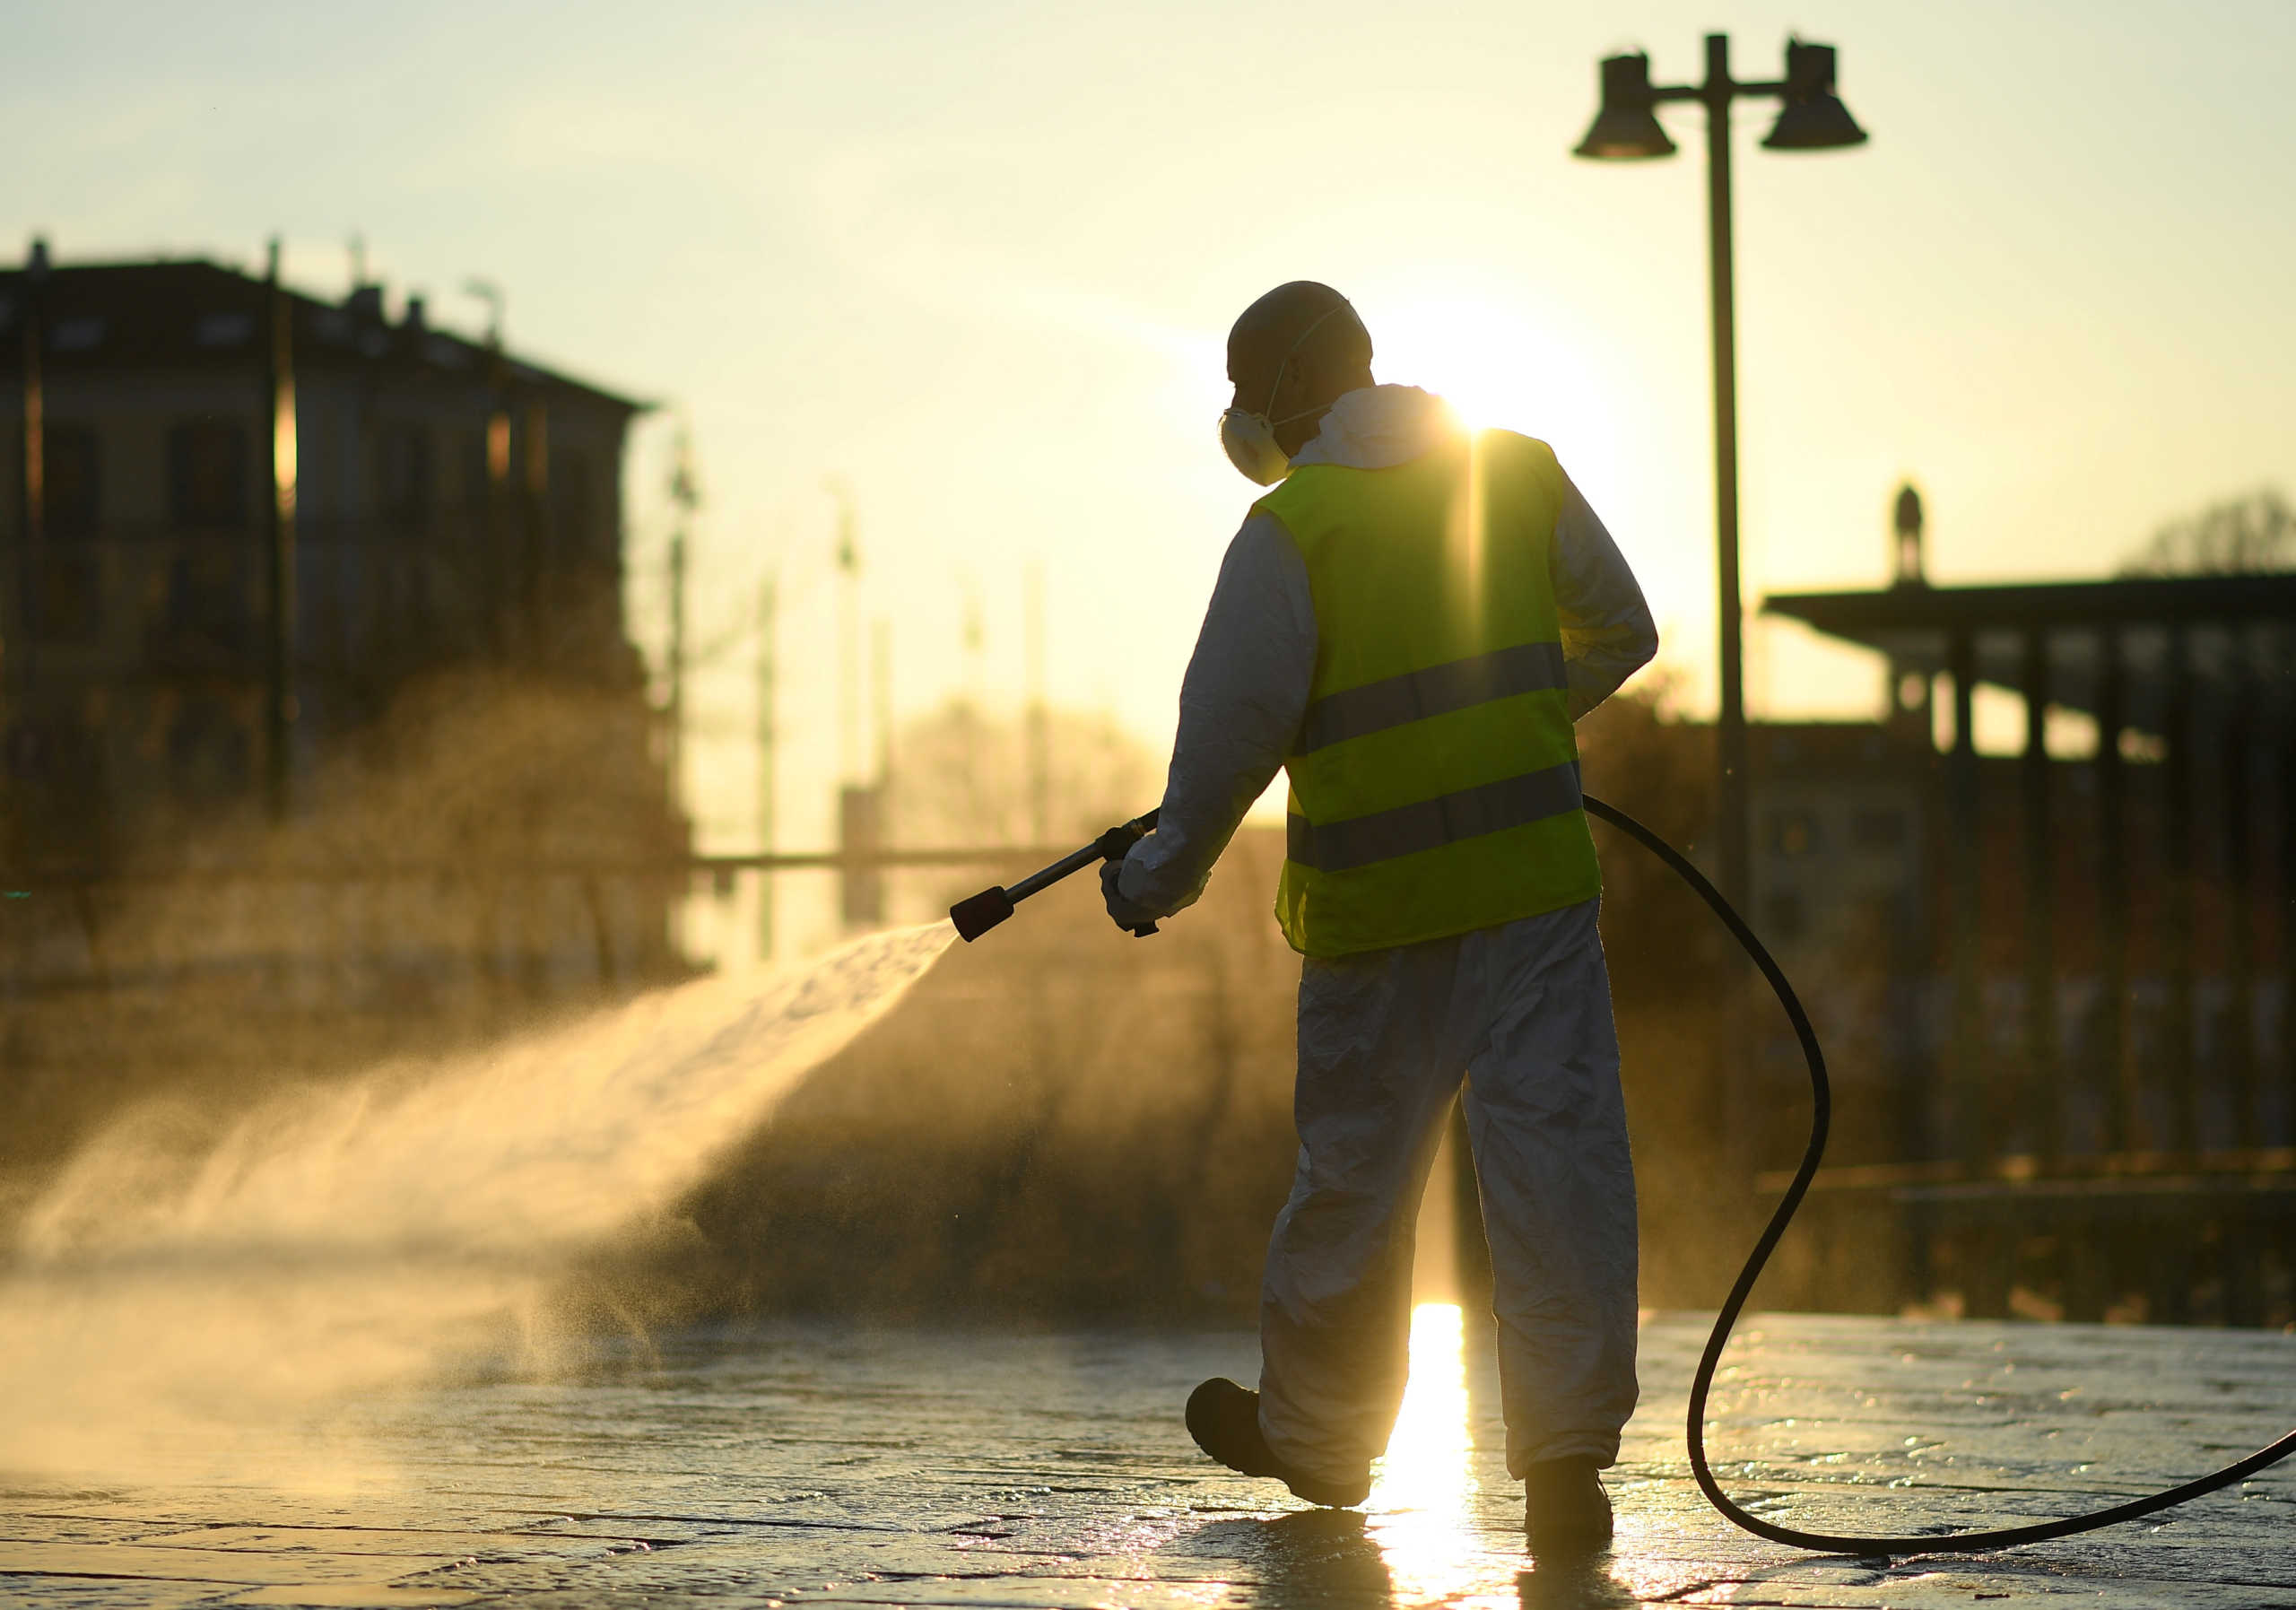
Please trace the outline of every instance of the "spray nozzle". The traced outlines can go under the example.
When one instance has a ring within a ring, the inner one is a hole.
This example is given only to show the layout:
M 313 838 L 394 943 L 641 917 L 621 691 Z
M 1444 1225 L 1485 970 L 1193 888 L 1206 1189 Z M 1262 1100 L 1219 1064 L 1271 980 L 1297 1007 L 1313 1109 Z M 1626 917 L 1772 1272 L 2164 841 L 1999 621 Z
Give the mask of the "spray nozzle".
M 1107 831 L 1092 842 L 1011 886 L 989 888 L 951 906 L 949 915 L 960 936 L 970 943 L 1012 915 L 1018 901 L 1096 862 L 1118 859 L 1155 826 L 1160 810 L 1154 808 L 1139 817 Z M 1136 936 L 1146 936 L 1159 930 L 1152 921 L 1132 930 Z

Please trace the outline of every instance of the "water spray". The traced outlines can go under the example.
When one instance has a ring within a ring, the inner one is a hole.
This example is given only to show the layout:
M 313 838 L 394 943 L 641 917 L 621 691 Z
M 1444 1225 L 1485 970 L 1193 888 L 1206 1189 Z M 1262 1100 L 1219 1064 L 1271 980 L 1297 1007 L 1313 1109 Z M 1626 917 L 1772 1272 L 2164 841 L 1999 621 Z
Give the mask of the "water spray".
M 961 937 L 970 943 L 1013 914 L 1017 902 L 1097 862 L 1120 860 L 1139 840 L 1154 828 L 1160 809 L 1152 809 L 1141 816 L 1105 831 L 1097 840 L 1009 887 L 993 887 L 958 902 L 949 909 L 949 916 Z M 1135 936 L 1144 937 L 1160 931 L 1152 920 L 1131 930 Z

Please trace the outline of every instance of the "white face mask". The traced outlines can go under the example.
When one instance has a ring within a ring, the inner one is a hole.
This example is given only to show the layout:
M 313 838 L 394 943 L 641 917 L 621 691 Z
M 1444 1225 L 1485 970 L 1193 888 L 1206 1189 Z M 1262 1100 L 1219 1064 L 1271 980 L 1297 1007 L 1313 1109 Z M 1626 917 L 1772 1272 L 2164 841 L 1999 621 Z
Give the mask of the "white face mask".
M 1219 423 L 1219 435 L 1222 447 L 1233 466 L 1248 479 L 1260 485 L 1272 485 L 1283 479 L 1290 468 L 1290 459 L 1276 442 L 1272 423 L 1263 413 L 1249 413 L 1231 407 L 1222 413 Z
M 1272 485 L 1283 478 L 1291 465 L 1290 456 L 1284 453 L 1275 439 L 1274 427 L 1322 411 L 1322 405 L 1271 422 L 1265 408 L 1255 413 L 1232 407 L 1223 412 L 1219 422 L 1219 436 L 1222 448 L 1236 469 L 1257 484 Z M 1349 304 L 1343 300 L 1306 326 L 1287 351 L 1271 384 L 1268 405 L 1271 409 L 1289 361 L 1307 337 L 1326 319 Z

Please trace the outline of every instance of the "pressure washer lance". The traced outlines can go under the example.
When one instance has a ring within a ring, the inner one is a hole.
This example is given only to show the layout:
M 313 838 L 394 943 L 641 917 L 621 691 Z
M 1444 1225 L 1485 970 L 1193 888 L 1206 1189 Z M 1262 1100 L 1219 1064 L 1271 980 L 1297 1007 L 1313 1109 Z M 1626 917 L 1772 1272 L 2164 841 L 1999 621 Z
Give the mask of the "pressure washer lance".
M 1094 841 L 1009 887 L 993 887 L 952 905 L 948 913 L 961 937 L 969 943 L 1013 915 L 1017 902 L 1097 862 L 1120 860 L 1137 841 L 1154 828 L 1160 809 L 1152 809 L 1138 818 L 1107 831 Z M 1135 936 L 1147 936 L 1160 931 L 1152 920 L 1132 930 Z
M 1810 1135 L 1802 1162 L 1718 1312 L 1693 1376 L 1688 1401 L 1687 1450 L 1693 1475 L 1705 1497 L 1726 1519 L 1754 1536 L 1802 1549 L 1866 1558 L 1984 1552 L 2072 1536 L 2149 1515 L 2233 1484 L 2296 1454 L 2296 1432 L 2192 1482 L 2085 1514 L 2021 1526 L 1957 1532 L 1939 1531 L 1896 1536 L 1859 1536 L 1805 1531 L 1750 1513 L 1725 1493 L 1710 1467 L 1705 1445 L 1706 1413 L 1713 1379 L 1727 1341 L 1760 1275 L 1793 1218 L 1822 1162 L 1830 1127 L 1831 1092 L 1823 1055 L 1809 1017 L 1782 970 L 1744 920 L 1694 865 L 1638 820 L 1597 797 L 1581 796 L 1587 814 L 1622 831 L 1668 867 L 1702 899 L 1764 975 L 1795 1031 L 1808 1068 L 1813 1103 Z M 1013 913 L 1013 902 L 1097 860 L 1118 858 L 1154 825 L 1158 813 L 1152 810 L 1010 889 L 989 889 L 951 909 L 959 933 L 970 941 Z M 1152 922 L 1133 931 L 1139 936 L 1157 931 Z

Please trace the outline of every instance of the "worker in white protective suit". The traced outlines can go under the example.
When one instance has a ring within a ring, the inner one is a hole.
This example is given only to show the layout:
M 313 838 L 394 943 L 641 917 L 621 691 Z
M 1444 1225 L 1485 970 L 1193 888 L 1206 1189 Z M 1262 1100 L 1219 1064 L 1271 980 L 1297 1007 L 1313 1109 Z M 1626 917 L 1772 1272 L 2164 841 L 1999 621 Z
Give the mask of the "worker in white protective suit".
M 1299 281 L 1261 297 L 1231 331 L 1222 444 L 1243 474 L 1274 489 L 1256 504 L 1229 547 L 1181 692 L 1178 735 L 1157 829 L 1102 874 L 1109 915 L 1127 929 L 1189 906 L 1248 809 L 1283 766 L 1291 771 L 1287 848 L 1276 916 L 1304 961 L 1299 997 L 1296 1181 L 1273 1231 L 1263 1284 L 1261 1389 L 1207 1380 L 1187 1405 L 1188 1429 L 1212 1458 L 1321 1504 L 1361 1503 L 1405 1387 L 1413 1226 L 1441 1127 L 1461 1087 L 1490 1241 L 1509 1471 L 1526 1483 L 1526 1525 L 1535 1550 L 1602 1545 L 1612 1511 L 1600 1480 L 1636 1401 L 1637 1242 L 1634 1191 L 1606 970 L 1597 928 L 1599 875 L 1579 795 L 1572 725 L 1654 655 L 1657 636 L 1642 594 L 1610 535 L 1543 444 L 1507 431 L 1466 431 L 1438 396 L 1372 379 L 1370 336 L 1336 291 Z

